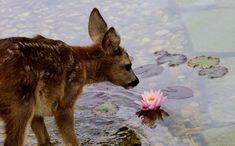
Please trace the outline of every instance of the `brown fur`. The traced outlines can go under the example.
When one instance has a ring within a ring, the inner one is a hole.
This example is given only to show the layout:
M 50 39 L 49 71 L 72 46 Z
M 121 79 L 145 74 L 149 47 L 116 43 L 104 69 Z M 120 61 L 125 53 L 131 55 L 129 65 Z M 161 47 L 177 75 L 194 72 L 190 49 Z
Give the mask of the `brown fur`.
M 82 91 L 84 85 L 97 82 L 108 81 L 126 88 L 134 87 L 138 83 L 137 79 L 132 70 L 125 70 L 125 64 L 131 64 L 127 53 L 119 46 L 120 38 L 112 27 L 104 32 L 93 32 L 98 30 L 93 27 L 98 27 L 91 22 L 92 26 L 89 30 L 91 37 L 103 37 L 96 39 L 100 41 L 88 47 L 75 46 L 71 46 L 61 41 L 49 39 L 39 35 L 33 38 L 17 37 L 8 38 L 0 40 L 0 116 L 6 124 L 5 128 L 6 132 L 5 146 L 22 146 L 24 142 L 25 132 L 30 124 L 38 140 L 38 145 L 49 145 L 51 141 L 47 132 L 43 117 L 46 116 L 54 116 L 59 130 L 66 145 L 69 146 L 78 146 L 79 142 L 76 138 L 74 127 L 74 104 L 79 95 Z M 93 17 L 100 19 L 99 25 L 103 25 L 103 28 L 107 27 L 103 19 L 96 8 L 91 12 L 90 21 L 94 19 Z

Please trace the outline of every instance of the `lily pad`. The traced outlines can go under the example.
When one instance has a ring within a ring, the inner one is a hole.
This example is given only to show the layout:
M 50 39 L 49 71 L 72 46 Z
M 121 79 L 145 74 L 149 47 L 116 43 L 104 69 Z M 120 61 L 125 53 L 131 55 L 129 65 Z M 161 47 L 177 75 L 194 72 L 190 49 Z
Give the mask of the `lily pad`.
M 215 66 L 217 67 L 212 67 L 204 69 L 202 69 L 199 71 L 199 75 L 202 76 L 206 76 L 211 79 L 217 78 L 221 78 L 222 77 L 228 73 L 228 69 L 226 67 L 222 66 Z
M 188 65 L 189 66 L 194 68 L 197 67 L 205 68 L 209 68 L 213 66 L 218 65 L 220 61 L 219 58 L 210 56 L 199 56 L 197 57 L 196 57 L 192 59 L 189 60 Z
M 193 97 L 193 92 L 190 88 L 182 86 L 171 86 L 173 87 L 168 87 L 165 89 L 163 89 L 161 90 L 165 96 L 167 96 L 168 99 L 184 99 L 188 98 Z
M 177 66 L 181 64 L 183 64 L 187 61 L 187 57 L 185 55 L 179 54 L 165 54 L 157 58 L 157 60 L 156 60 L 158 64 L 163 64 L 169 62 L 168 65 L 172 67 Z
M 110 115 L 116 113 L 118 110 L 118 106 L 110 102 L 105 102 L 99 105 L 94 108 L 93 107 L 93 112 L 98 115 Z
M 154 52 L 155 56 L 162 56 L 170 53 L 166 52 L 168 51 L 160 50 L 162 51 L 158 51 Z
M 140 77 L 145 78 L 150 77 L 158 75 L 162 73 L 164 69 L 162 66 L 155 64 L 147 64 L 149 65 L 145 65 L 135 68 L 134 70 L 135 74 L 140 75 L 138 74 L 142 74 L 142 76 Z

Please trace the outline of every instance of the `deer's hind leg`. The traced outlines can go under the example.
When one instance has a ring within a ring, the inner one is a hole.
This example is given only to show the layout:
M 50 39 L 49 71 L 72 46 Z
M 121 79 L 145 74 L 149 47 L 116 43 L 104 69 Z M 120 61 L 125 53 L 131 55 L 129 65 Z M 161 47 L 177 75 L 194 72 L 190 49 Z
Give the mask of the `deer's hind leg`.
M 33 110 L 32 106 L 30 105 L 26 106 L 25 105 L 16 107 L 15 108 L 19 110 L 16 110 L 12 111 L 5 121 L 6 138 L 4 144 L 4 146 L 23 146 L 25 137 L 26 135 L 26 130 L 32 118 Z
M 30 86 L 25 86 L 21 85 L 23 86 L 17 86 L 17 90 L 9 92 L 10 91 L 8 90 L 13 88 L 6 89 L 9 91 L 0 90 L 1 91 L 0 96 L 0 115 L 4 121 L 5 125 L 5 130 L 6 136 L 4 144 L 4 146 L 23 146 L 27 128 L 29 125 L 33 116 L 34 112 L 34 100 L 32 92 Z
M 44 146 L 52 144 L 50 142 L 49 134 L 48 134 L 44 120 L 44 118 L 40 116 L 34 116 L 31 123 L 31 127 L 37 138 L 38 142 L 38 146 Z

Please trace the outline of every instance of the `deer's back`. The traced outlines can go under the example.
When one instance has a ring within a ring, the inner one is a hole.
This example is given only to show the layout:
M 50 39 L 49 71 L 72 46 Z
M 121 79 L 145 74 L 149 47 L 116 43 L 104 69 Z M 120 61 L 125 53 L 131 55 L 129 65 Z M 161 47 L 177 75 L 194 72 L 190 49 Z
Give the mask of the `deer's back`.
M 69 67 L 73 59 L 71 51 L 69 47 L 63 42 L 49 39 L 39 36 L 33 38 L 16 37 L 12 38 L 0 39 L 0 104 L 4 105 L 8 103 L 4 103 L 10 100 L 24 100 L 28 98 L 36 98 L 36 113 L 41 114 L 50 114 L 52 106 L 54 106 L 56 99 L 54 98 L 59 98 L 63 96 L 65 77 L 66 79 L 66 71 Z M 47 110 L 46 107 L 51 107 Z

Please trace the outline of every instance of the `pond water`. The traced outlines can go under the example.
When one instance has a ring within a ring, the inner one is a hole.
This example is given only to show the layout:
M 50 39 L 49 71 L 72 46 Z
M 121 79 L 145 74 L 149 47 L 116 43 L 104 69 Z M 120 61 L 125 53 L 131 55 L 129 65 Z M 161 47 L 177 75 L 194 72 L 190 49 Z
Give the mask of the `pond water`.
M 11 0 L 6 1 L 0 0 L 0 37 L 17 36 L 26 36 L 31 37 L 38 33 L 47 37 L 63 40 L 69 44 L 87 45 L 91 43 L 87 30 L 88 17 L 92 8 L 97 7 L 109 25 L 114 26 L 121 36 L 122 44 L 133 58 L 133 66 L 140 80 L 140 84 L 136 88 L 128 90 L 105 83 L 92 85 L 85 87 L 84 91 L 76 106 L 76 124 L 77 134 L 83 146 L 100 145 L 107 146 L 111 145 L 132 146 L 142 145 L 147 146 L 163 146 L 230 145 L 235 145 L 235 106 L 235 75 L 235 16 L 235 0 L 152 0 L 144 1 L 134 0 L 130 1 L 122 0 L 117 1 L 87 0 L 69 0 L 65 1 L 55 0 L 33 0 L 29 1 Z M 133 102 L 140 99 L 143 91 L 152 89 L 161 89 L 170 97 L 158 112 L 141 113 L 139 107 Z M 46 118 L 47 126 L 52 139 L 57 146 L 63 144 L 52 118 Z M 27 145 L 37 145 L 34 135 L 30 129 L 27 140 Z M 0 137 L 1 145 L 4 138 L 4 133 L 1 129 Z M 168 51 L 167 56 L 164 52 L 160 50 Z

